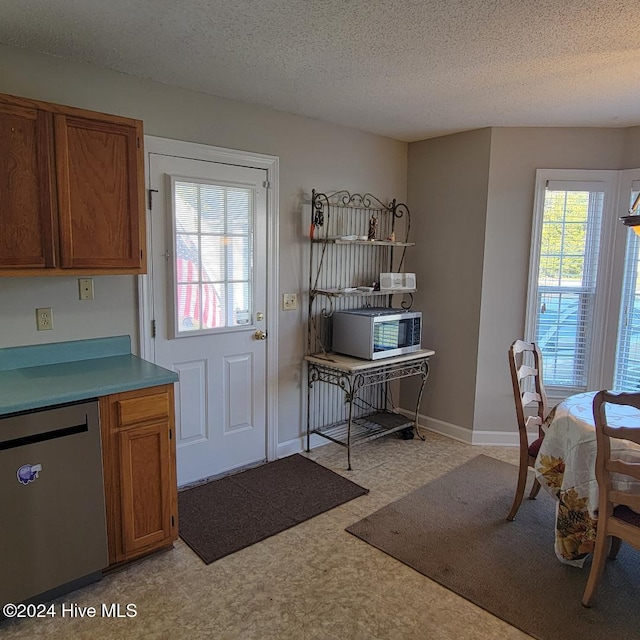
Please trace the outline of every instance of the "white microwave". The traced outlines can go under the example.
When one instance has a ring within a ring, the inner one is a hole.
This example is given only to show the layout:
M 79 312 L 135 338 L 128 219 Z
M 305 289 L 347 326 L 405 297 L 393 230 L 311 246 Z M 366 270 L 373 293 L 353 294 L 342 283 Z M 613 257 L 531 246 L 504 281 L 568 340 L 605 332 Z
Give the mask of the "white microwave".
M 422 314 L 401 309 L 377 308 L 366 308 L 341 311 L 333 313 L 332 330 L 332 351 L 364 359 L 373 360 L 415 352 L 421 349 Z

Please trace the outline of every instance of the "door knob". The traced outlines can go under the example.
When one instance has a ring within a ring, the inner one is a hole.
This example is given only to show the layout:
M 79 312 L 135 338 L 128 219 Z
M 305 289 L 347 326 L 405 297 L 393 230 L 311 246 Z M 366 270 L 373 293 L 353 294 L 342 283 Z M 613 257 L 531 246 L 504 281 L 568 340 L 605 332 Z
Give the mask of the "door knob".
M 255 339 L 258 340 L 266 340 L 267 338 L 267 334 L 266 332 L 261 330 L 257 330 L 254 335 Z

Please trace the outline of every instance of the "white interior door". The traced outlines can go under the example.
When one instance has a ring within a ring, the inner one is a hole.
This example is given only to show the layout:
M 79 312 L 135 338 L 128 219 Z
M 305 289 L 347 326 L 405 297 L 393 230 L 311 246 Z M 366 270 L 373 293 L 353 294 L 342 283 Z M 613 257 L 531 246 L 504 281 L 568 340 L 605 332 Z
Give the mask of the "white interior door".
M 154 193 L 151 218 L 153 317 L 155 321 L 154 362 L 175 371 L 181 377 L 176 390 L 176 419 L 178 484 L 183 485 L 265 460 L 267 456 L 266 359 L 266 301 L 267 247 L 265 170 L 149 153 L 149 183 Z

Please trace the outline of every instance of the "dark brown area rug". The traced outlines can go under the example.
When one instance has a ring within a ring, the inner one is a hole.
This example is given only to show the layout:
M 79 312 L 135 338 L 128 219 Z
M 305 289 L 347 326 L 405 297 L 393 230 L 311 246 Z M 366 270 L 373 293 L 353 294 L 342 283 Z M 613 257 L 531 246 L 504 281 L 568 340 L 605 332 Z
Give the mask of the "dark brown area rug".
M 366 493 L 369 491 L 304 456 L 296 454 L 282 459 L 179 492 L 178 496 L 180 537 L 208 564 L 298 524 Z
M 481 455 L 347 528 L 351 533 L 526 633 L 541 640 L 601 640 L 605 638 L 628 640 L 640 638 L 640 553 L 624 543 L 616 560 L 607 562 L 604 575 L 591 609 L 583 608 L 581 601 L 590 566 L 581 569 L 560 563 L 553 552 L 555 501 L 542 489 L 536 501 L 524 500 L 514 522 L 506 522 L 517 480 L 517 467 L 486 456 Z

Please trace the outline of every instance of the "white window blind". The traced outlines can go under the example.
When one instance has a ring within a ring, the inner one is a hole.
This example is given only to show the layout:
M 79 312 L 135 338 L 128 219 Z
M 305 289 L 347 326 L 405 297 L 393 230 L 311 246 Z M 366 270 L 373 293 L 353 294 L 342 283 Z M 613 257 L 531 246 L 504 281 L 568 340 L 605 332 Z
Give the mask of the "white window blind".
M 543 354 L 543 371 L 545 386 L 569 389 L 572 393 L 588 388 L 596 304 L 596 295 L 605 194 L 605 183 L 597 181 L 547 180 L 539 204 L 534 223 L 534 241 L 532 245 L 531 275 L 529 297 L 528 337 L 537 343 Z
M 253 223 L 254 195 L 251 188 L 203 183 L 172 179 L 175 257 L 173 275 L 175 335 L 190 335 L 250 323 L 252 315 L 252 296 L 251 287 L 253 264 Z
M 640 239 L 635 233 L 628 231 L 627 236 L 621 306 L 620 310 L 614 379 L 614 389 L 622 391 L 640 391 L 640 254 Z M 629 205 L 630 207 L 640 191 L 640 181 L 633 181 L 631 195 Z

